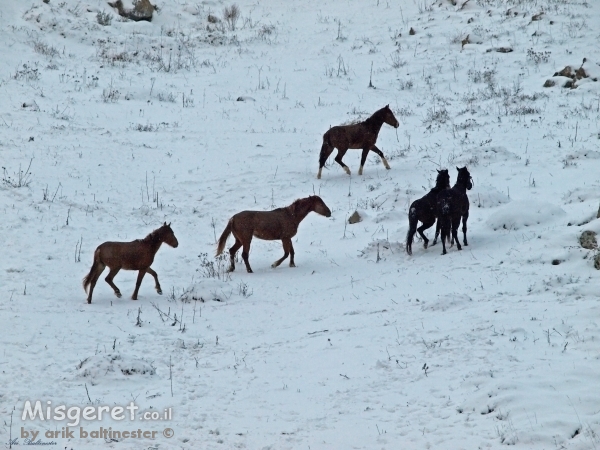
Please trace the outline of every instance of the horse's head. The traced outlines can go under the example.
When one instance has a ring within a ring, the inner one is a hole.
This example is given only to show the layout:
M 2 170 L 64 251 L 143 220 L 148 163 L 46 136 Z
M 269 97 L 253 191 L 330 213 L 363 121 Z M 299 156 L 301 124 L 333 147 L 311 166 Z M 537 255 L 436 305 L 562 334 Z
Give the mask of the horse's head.
M 312 210 L 317 213 L 326 217 L 330 217 L 331 215 L 331 211 L 329 208 L 319 196 L 310 196 L 309 198 L 311 199 L 312 203 Z
M 384 122 L 391 126 L 395 128 L 399 128 L 399 123 L 395 116 L 394 115 L 388 104 L 383 108 L 384 116 L 383 115 Z
M 460 168 L 456 167 L 456 168 L 458 172 L 457 180 L 457 184 L 459 184 L 463 186 L 468 190 L 472 189 L 473 185 L 472 178 L 466 166 L 462 168 Z
M 165 221 L 163 225 L 158 231 L 160 232 L 160 237 L 161 241 L 165 243 L 174 248 L 178 248 L 178 241 L 174 234 L 174 233 L 170 226 L 170 222 L 168 225 Z
M 438 170 L 440 169 L 437 170 L 438 173 L 436 181 L 436 187 L 441 189 L 445 189 L 450 188 L 450 178 L 449 173 L 447 169 Z

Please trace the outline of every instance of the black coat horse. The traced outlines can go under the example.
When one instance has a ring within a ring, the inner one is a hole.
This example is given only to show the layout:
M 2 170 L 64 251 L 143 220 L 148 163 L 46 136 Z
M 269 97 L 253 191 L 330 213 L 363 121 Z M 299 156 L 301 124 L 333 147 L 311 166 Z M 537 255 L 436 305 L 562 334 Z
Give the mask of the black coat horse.
M 458 172 L 457 180 L 454 186 L 450 189 L 443 191 L 438 195 L 437 202 L 437 214 L 441 232 L 441 237 L 443 248 L 443 254 L 446 254 L 446 241 L 451 243 L 456 242 L 458 251 L 462 249 L 457 236 L 457 232 L 461 219 L 463 224 L 462 230 L 464 235 L 463 242 L 466 247 L 468 245 L 467 238 L 467 222 L 469 215 L 469 200 L 466 191 L 471 189 L 473 185 L 471 176 L 467 167 L 457 168 Z
M 409 228 L 406 240 L 406 252 L 412 256 L 412 245 L 415 232 L 418 232 L 424 242 L 424 248 L 427 249 L 429 241 L 423 232 L 434 224 L 436 220 L 437 208 L 437 199 L 440 192 L 450 188 L 450 177 L 447 169 L 438 170 L 436 184 L 432 190 L 423 197 L 415 201 L 410 205 L 409 214 Z M 418 221 L 422 222 L 422 226 L 417 229 Z M 436 239 L 439 232 L 439 226 L 436 232 Z

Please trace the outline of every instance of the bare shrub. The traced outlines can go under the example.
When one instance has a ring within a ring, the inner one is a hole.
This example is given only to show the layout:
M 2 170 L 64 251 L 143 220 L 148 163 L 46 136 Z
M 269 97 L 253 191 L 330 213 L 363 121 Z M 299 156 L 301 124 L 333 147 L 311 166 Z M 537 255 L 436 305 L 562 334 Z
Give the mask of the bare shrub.
M 59 51 L 54 47 L 43 42 L 39 40 L 35 40 L 33 43 L 33 47 L 35 52 L 49 57 L 51 58 L 56 56 L 59 55 Z
M 431 127 L 433 125 L 440 125 L 446 123 L 450 118 L 449 114 L 445 107 L 436 108 L 435 107 L 431 108 L 428 108 L 426 117 L 423 121 L 423 125 L 427 127 Z
M 175 103 L 176 101 L 176 96 L 171 92 L 167 93 L 159 92 L 157 95 L 158 100 L 162 102 L 168 102 Z
M 227 252 L 214 258 L 214 260 L 210 260 L 207 253 L 202 253 L 198 256 L 200 259 L 200 269 L 197 270 L 206 278 L 215 278 L 222 281 L 228 281 L 232 278 L 228 271 L 229 263 L 229 256 Z
M 227 25 L 230 31 L 235 31 L 237 23 L 240 17 L 240 10 L 236 3 L 223 9 L 223 19 Z
M 541 52 L 537 52 L 530 48 L 527 52 L 527 60 L 531 61 L 532 62 L 536 65 L 538 65 L 543 62 L 543 63 L 547 63 L 549 60 L 551 53 L 552 52 L 547 51 Z
M 259 38 L 263 40 L 269 40 L 271 36 L 275 33 L 275 26 L 273 25 L 268 25 L 264 24 L 258 31 L 257 34 L 258 38 Z
M 98 11 L 97 16 L 96 14 L 97 23 L 103 26 L 110 26 L 112 21 L 112 15 L 103 11 Z
M 8 173 L 6 168 L 2 167 L 3 171 L 2 182 L 4 185 L 12 188 L 16 188 L 25 187 L 29 186 L 32 180 L 32 174 L 30 171 L 33 159 L 32 157 L 29 163 L 27 169 L 23 170 L 21 165 L 19 165 L 19 170 L 11 177 Z
M 392 67 L 392 68 L 397 69 L 404 67 L 407 63 L 407 61 L 401 58 L 399 51 L 395 51 L 390 54 L 390 63 Z
M 119 100 L 120 96 L 120 92 L 116 89 L 114 87 L 113 88 L 112 79 L 110 85 L 106 88 L 103 89 L 102 98 L 105 103 L 115 103 Z
M 21 68 L 17 68 L 15 74 L 11 77 L 16 80 L 35 81 L 39 80 L 40 74 L 38 69 L 28 66 L 28 64 L 23 64 Z

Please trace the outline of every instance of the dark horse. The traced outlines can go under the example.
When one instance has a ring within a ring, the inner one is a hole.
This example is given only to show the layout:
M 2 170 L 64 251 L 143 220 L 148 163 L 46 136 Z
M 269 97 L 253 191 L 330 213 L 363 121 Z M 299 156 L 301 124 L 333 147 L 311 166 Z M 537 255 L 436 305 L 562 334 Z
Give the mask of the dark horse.
M 249 256 L 250 244 L 253 236 L 265 240 L 282 240 L 284 256 L 272 264 L 273 269 L 278 266 L 290 255 L 290 267 L 295 267 L 294 260 L 294 250 L 291 239 L 297 232 L 299 223 L 312 211 L 327 217 L 331 217 L 331 211 L 319 196 L 310 196 L 295 201 L 289 206 L 269 211 L 243 211 L 232 216 L 228 223 L 219 240 L 216 256 L 220 255 L 224 250 L 228 236 L 232 233 L 236 241 L 229 251 L 230 255 L 230 272 L 235 270 L 234 257 L 239 248 L 243 246 L 242 257 L 249 273 L 253 272 L 249 263 Z
M 406 240 L 406 252 L 412 256 L 412 249 L 413 237 L 417 231 L 424 241 L 424 248 L 427 249 L 429 241 L 423 232 L 435 223 L 436 219 L 437 199 L 440 192 L 450 188 L 450 177 L 447 169 L 438 170 L 436 185 L 426 195 L 419 199 L 414 201 L 410 206 L 409 213 L 409 228 Z M 437 239 L 439 227 L 437 228 L 434 243 Z M 417 229 L 418 221 L 422 222 L 422 226 Z
M 155 230 L 143 239 L 135 240 L 131 242 L 106 242 L 97 247 L 95 251 L 93 264 L 89 273 L 83 280 L 83 286 L 86 292 L 90 291 L 86 302 L 91 304 L 93 291 L 99 277 L 107 265 L 110 270 L 105 280 L 113 289 L 116 296 L 121 298 L 121 292 L 112 280 L 121 269 L 130 270 L 139 270 L 135 289 L 131 298 L 136 300 L 143 277 L 147 272 L 155 278 L 155 287 L 158 293 L 162 293 L 156 272 L 150 267 L 158 250 L 163 242 L 174 248 L 178 247 L 178 242 L 169 224 L 165 222 L 163 226 Z
M 342 159 L 348 149 L 363 149 L 358 175 L 362 175 L 364 165 L 369 151 L 372 151 L 379 155 L 386 169 L 391 169 L 382 152 L 375 145 L 381 126 L 385 123 L 395 128 L 399 128 L 399 123 L 387 104 L 385 107 L 377 111 L 370 117 L 364 121 L 356 124 L 349 125 L 335 126 L 329 129 L 323 136 L 323 142 L 319 159 L 319 170 L 317 176 L 320 180 L 322 171 L 326 161 L 336 147 L 338 151 L 335 161 L 342 166 L 346 173 L 350 175 L 350 169 L 343 163 Z
M 457 168 L 458 172 L 457 180 L 454 186 L 450 189 L 445 190 L 440 193 L 437 198 L 437 211 L 441 232 L 441 239 L 443 247 L 443 254 L 446 254 L 446 241 L 451 243 L 456 242 L 458 251 L 462 249 L 457 236 L 458 229 L 462 217 L 462 229 L 464 237 L 463 242 L 466 247 L 468 245 L 467 238 L 467 222 L 469 215 L 469 200 L 466 191 L 471 189 L 473 185 L 471 176 L 467 167 Z

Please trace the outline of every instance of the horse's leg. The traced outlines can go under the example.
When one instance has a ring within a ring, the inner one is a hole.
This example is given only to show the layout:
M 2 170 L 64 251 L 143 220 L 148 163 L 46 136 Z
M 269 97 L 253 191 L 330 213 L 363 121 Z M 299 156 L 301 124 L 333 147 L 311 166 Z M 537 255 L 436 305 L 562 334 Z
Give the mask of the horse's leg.
M 235 269 L 235 255 L 239 249 L 241 246 L 242 248 L 242 243 L 236 236 L 236 241 L 234 245 L 231 247 L 229 251 L 230 255 L 230 266 L 228 270 L 228 272 L 233 272 Z
M 334 147 L 324 142 L 320 153 L 319 162 L 319 168 L 317 176 L 318 180 L 319 179 L 321 178 L 322 170 L 329 156 L 330 156 L 334 149 Z
M 249 255 L 250 245 L 252 237 L 250 235 L 250 238 L 249 238 L 243 242 L 242 257 L 246 266 L 247 272 L 249 273 L 253 273 L 249 263 Z
M 113 279 L 121 269 L 120 267 L 113 267 L 115 268 L 110 268 L 110 271 L 105 280 L 112 288 L 114 291 L 115 295 L 119 298 L 121 298 L 121 293 L 117 286 L 113 283 Z
M 155 288 L 158 294 L 162 295 L 163 292 L 162 291 L 159 282 L 157 274 L 154 270 L 149 267 L 146 271 L 151 275 L 154 277 L 155 283 Z
M 460 224 L 460 216 L 458 216 L 455 220 L 453 217 L 452 224 L 452 239 L 456 242 L 457 248 L 458 251 L 462 250 L 462 249 L 461 245 L 457 236 L 458 229 Z
M 348 149 L 338 148 L 338 152 L 336 158 L 335 156 L 335 161 L 339 164 L 341 165 L 345 172 L 350 176 L 351 172 L 348 166 L 343 163 L 342 159 Z
M 371 150 L 377 154 L 380 158 L 386 169 L 391 169 L 391 168 L 388 163 L 387 160 L 380 149 L 378 149 L 375 145 L 371 145 Z
M 104 270 L 106 266 L 102 263 L 98 262 L 97 268 L 93 274 L 91 276 L 88 298 L 87 299 L 87 303 L 91 305 L 92 299 L 92 294 L 97 281 Z
M 366 161 L 369 150 L 369 148 L 365 148 L 367 149 L 363 149 L 362 153 L 360 166 L 359 168 L 358 175 L 362 175 L 363 173 L 363 168 Z
M 283 257 L 279 259 L 272 264 L 272 268 L 276 268 L 277 267 L 289 256 L 290 252 L 290 247 L 292 247 L 291 239 L 289 238 L 282 238 L 282 243 L 284 251 L 284 253 Z M 290 263 L 290 266 L 294 267 L 293 263 Z M 292 262 L 293 260 L 293 255 L 292 257 Z
M 469 212 L 467 211 L 462 217 L 462 221 L 463 225 L 462 229 L 464 237 L 464 241 L 463 241 L 465 246 L 468 246 L 467 237 L 467 221 L 469 216 Z
M 442 255 L 443 255 L 447 254 L 446 245 L 447 235 L 450 234 L 451 222 L 449 218 L 445 217 L 439 217 L 438 219 L 441 223 L 440 222 L 441 239 L 443 250 Z
M 433 238 L 432 246 L 436 245 L 438 237 L 439 237 L 441 230 L 440 222 L 441 221 L 437 220 L 436 225 L 436 229 L 434 239 Z
M 145 274 L 148 270 L 149 269 L 140 269 L 138 273 L 135 289 L 131 298 L 133 300 L 137 300 L 138 292 L 142 282 L 142 280 Z
M 427 220 L 422 222 L 422 226 L 418 228 L 417 227 L 417 231 L 423 240 L 424 242 L 424 248 L 427 249 L 429 240 L 428 239 L 424 234 L 425 230 L 430 228 L 434 223 L 435 219 L 431 220 L 432 219 L 427 218 Z

